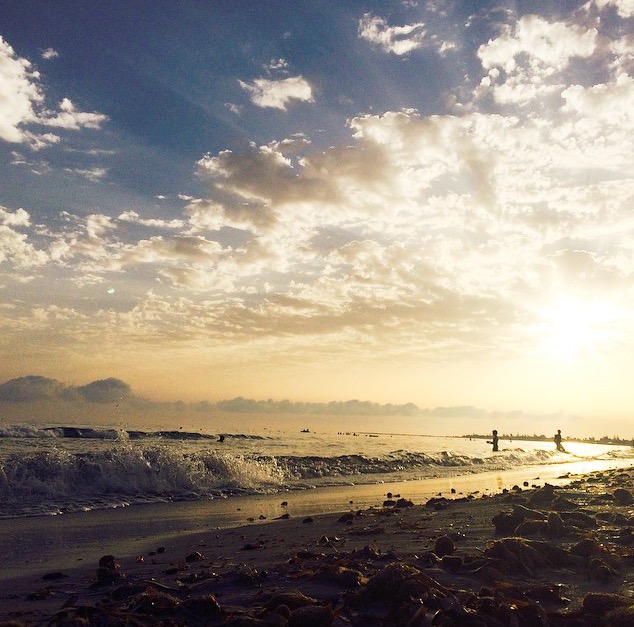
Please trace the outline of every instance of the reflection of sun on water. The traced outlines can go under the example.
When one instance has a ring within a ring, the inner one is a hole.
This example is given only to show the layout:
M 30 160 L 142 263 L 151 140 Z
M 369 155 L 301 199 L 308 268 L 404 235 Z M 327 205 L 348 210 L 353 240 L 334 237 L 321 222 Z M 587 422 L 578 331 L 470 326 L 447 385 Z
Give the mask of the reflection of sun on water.
M 543 351 L 564 361 L 573 362 L 600 351 L 604 343 L 615 337 L 612 325 L 617 316 L 615 308 L 611 304 L 595 301 L 581 301 L 563 300 L 550 307 L 539 311 L 541 320 L 536 329 L 541 338 L 540 342 Z

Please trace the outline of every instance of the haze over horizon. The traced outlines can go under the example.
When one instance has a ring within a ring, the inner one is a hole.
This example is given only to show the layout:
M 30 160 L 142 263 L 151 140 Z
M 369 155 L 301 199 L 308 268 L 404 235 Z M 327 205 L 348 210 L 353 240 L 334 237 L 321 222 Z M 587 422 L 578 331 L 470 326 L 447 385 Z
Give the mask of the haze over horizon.
M 211 3 L 132 2 L 120 5 L 6 0 L 0 20 L 0 382 L 36 375 L 76 388 L 114 377 L 140 396 L 157 402 L 288 399 L 292 403 L 364 402 L 434 408 L 473 408 L 474 431 L 487 432 L 495 415 L 562 417 L 564 428 L 580 424 L 580 435 L 628 434 L 634 397 L 634 6 L 630 0 L 544 1 L 374 1 L 269 3 L 221 0 Z

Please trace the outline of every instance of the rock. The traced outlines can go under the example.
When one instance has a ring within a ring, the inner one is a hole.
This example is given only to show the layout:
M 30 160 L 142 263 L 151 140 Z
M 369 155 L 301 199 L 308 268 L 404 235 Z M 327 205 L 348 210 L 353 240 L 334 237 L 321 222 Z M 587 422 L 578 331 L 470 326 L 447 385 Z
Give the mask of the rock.
M 498 535 L 512 535 L 517 527 L 522 521 L 524 519 L 515 512 L 502 511 L 493 516 L 492 521 Z
M 520 504 L 516 504 L 513 509 L 513 514 L 521 520 L 547 520 L 547 515 L 540 511 L 528 508 Z
M 595 519 L 599 522 L 604 524 L 617 525 L 621 525 L 621 526 L 630 524 L 630 519 L 618 512 L 605 511 L 607 512 L 599 512 L 595 515 Z
M 274 609 L 281 605 L 285 605 L 292 611 L 298 608 L 308 606 L 320 604 L 318 600 L 312 597 L 307 596 L 298 590 L 291 590 L 284 592 L 280 592 L 272 596 L 266 604 L 267 608 Z
M 613 493 L 614 500 L 620 505 L 629 505 L 634 503 L 634 497 L 630 491 L 626 489 L 622 488 L 617 488 Z
M 560 496 L 556 496 L 551 503 L 550 508 L 557 511 L 570 511 L 576 509 L 578 506 L 578 504 L 564 497 Z
M 587 538 L 582 540 L 570 548 L 570 554 L 585 557 L 590 557 L 598 554 L 601 550 L 601 546 L 596 540 Z
M 548 535 L 548 523 L 544 520 L 525 520 L 515 529 L 515 534 L 519 536 Z
M 68 578 L 68 575 L 58 571 L 54 572 L 51 572 L 46 574 L 41 577 L 45 581 L 53 581 Z
M 100 558 L 98 567 L 96 572 L 97 580 L 97 585 L 108 585 L 117 582 L 124 577 L 120 570 L 120 564 L 116 563 L 116 558 L 112 555 L 105 555 Z
M 401 588 L 408 577 L 419 574 L 419 570 L 406 564 L 400 562 L 396 562 L 386 566 L 368 580 L 366 588 L 367 593 L 370 597 L 388 599 L 393 598 L 399 594 Z
M 314 519 L 311 517 L 307 517 L 303 519 L 302 523 L 305 524 L 309 524 L 314 522 Z
M 634 605 L 631 606 L 614 609 L 605 616 L 606 624 L 605 622 L 606 627 L 630 627 L 634 626 Z
M 584 529 L 593 529 L 597 527 L 596 519 L 581 512 L 561 512 L 561 516 L 567 526 L 572 526 Z
M 450 502 L 444 497 L 433 497 L 426 502 L 426 506 L 434 508 L 436 510 L 440 510 L 446 508 Z
M 448 535 L 443 535 L 436 540 L 434 548 L 434 552 L 437 556 L 442 558 L 444 556 L 453 554 L 455 550 L 455 545 L 452 539 Z
M 196 551 L 184 557 L 187 563 L 191 563 L 200 561 L 205 560 L 203 556 L 200 552 Z
M 314 605 L 316 606 L 306 606 L 295 609 L 291 613 L 288 622 L 289 627 L 327 627 L 332 624 L 335 615 L 329 606 Z
M 598 557 L 594 557 L 589 560 L 588 567 L 589 573 L 591 577 L 603 583 L 607 583 L 619 576 L 618 572 Z
M 98 565 L 103 568 L 107 568 L 113 570 L 117 569 L 120 567 L 118 563 L 117 565 L 116 558 L 112 555 L 105 555 L 100 558 Z
M 535 491 L 532 495 L 529 500 L 529 504 L 532 506 L 537 505 L 551 504 L 555 497 L 555 492 L 554 494 L 555 486 L 547 483 L 540 489 Z
M 403 498 L 401 498 L 396 501 L 394 508 L 405 508 L 414 507 L 414 503 L 410 500 Z
M 559 537 L 565 534 L 565 524 L 560 514 L 554 511 L 550 511 L 548 515 L 547 523 L 548 531 L 548 535 L 552 537 Z
M 440 566 L 451 572 L 457 572 L 463 569 L 464 563 L 463 558 L 459 556 L 446 554 L 441 558 Z
M 189 598 L 182 602 L 183 609 L 189 614 L 196 618 L 205 620 L 224 615 L 224 612 L 220 606 L 214 595 L 210 594 L 205 596 Z
M 590 593 L 583 598 L 583 608 L 589 612 L 596 614 L 604 614 L 616 608 L 632 605 L 632 599 L 617 594 L 605 593 Z

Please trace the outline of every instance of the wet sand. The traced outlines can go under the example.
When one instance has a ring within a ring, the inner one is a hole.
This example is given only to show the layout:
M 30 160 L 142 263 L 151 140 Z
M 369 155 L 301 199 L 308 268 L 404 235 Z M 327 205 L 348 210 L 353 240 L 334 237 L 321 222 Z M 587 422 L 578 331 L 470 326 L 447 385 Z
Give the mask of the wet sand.
M 0 619 L 26 625 L 124 625 L 387 625 L 627 625 L 634 624 L 634 468 L 610 470 L 546 483 L 523 470 L 525 480 L 495 493 L 467 490 L 468 483 L 420 502 L 407 493 L 410 484 L 398 484 L 398 494 L 385 485 L 356 491 L 340 487 L 338 512 L 307 516 L 296 501 L 301 493 L 289 493 L 272 504 L 272 498 L 227 500 L 226 527 L 218 528 L 218 518 L 195 517 L 178 533 L 173 525 L 196 504 L 175 504 L 176 520 L 163 514 L 152 525 L 147 522 L 153 506 L 135 518 L 134 511 L 98 512 L 55 520 L 60 528 L 40 541 L 56 547 L 47 559 L 36 559 L 43 547 L 18 545 L 33 536 L 39 521 L 13 521 L 13 546 L 9 552 L 10 537 L 4 535 Z M 21 554 L 32 561 L 17 569 Z

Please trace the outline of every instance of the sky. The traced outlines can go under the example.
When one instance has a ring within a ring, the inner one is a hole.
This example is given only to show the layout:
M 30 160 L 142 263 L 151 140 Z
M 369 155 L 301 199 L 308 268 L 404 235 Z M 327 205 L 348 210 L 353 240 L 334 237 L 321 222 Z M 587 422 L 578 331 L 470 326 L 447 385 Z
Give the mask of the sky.
M 633 0 L 545 1 L 303 1 L 215 1 L 52 2 L 5 0 L 0 18 L 0 382 L 35 375 L 80 388 L 93 381 L 118 380 L 142 397 L 164 402 L 242 398 L 310 403 L 361 401 L 432 408 L 472 407 L 484 412 L 554 412 L 627 431 L 634 403 L 634 6 Z

